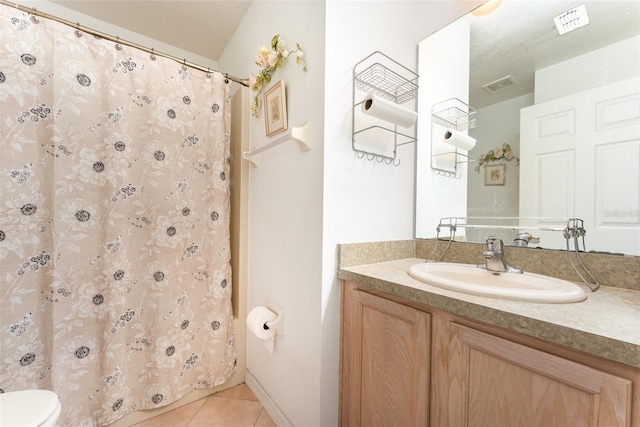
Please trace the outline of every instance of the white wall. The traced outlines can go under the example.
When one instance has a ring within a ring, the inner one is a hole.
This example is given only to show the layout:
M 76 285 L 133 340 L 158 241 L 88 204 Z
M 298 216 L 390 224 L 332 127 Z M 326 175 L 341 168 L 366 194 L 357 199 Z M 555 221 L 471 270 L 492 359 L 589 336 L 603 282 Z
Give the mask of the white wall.
M 537 104 L 593 88 L 623 80 L 640 75 L 640 36 L 636 36 L 554 65 L 535 71 L 535 103 Z
M 453 107 L 468 112 L 469 90 L 470 25 L 467 19 L 460 19 L 419 43 L 420 56 L 419 71 L 422 76 L 421 80 L 419 106 L 421 113 L 419 120 L 419 139 L 417 147 L 417 154 L 419 161 L 416 168 L 416 213 L 415 236 L 422 238 L 436 237 L 436 228 L 441 218 L 451 216 L 466 216 L 467 206 L 467 190 L 466 179 L 469 166 L 464 157 L 453 154 L 457 150 L 443 140 L 447 128 L 432 121 L 432 112 L 441 112 Z M 442 170 L 455 173 L 455 177 L 447 174 L 442 174 Z M 459 230 L 458 235 L 464 234 L 464 230 Z M 464 150 L 458 150 L 462 154 L 467 154 Z M 458 129 L 464 135 L 466 130 Z M 460 102 L 451 100 L 456 97 Z
M 339 243 L 413 238 L 414 144 L 398 148 L 401 165 L 396 167 L 359 159 L 351 148 L 352 66 L 375 50 L 383 52 L 410 69 L 416 70 L 418 41 L 467 12 L 480 1 L 445 0 L 440 1 L 354 1 L 254 2 L 219 60 L 220 67 L 237 76 L 258 71 L 254 63 L 257 46 L 268 43 L 276 32 L 289 42 L 299 42 L 306 53 L 309 69 L 306 75 L 293 64 L 286 64 L 274 77 L 286 79 L 288 90 L 287 99 L 291 125 L 311 119 L 313 132 L 311 152 L 300 153 L 295 144 L 285 144 L 260 156 L 260 166 L 251 172 L 250 189 L 249 308 L 271 301 L 282 306 L 286 313 L 285 336 L 276 341 L 274 353 L 269 355 L 255 337 L 249 336 L 248 368 L 288 420 L 295 426 L 337 426 L 339 331 L 339 283 L 336 277 L 336 250 Z M 266 143 L 262 120 L 254 120 L 251 126 L 252 146 Z
M 299 42 L 305 53 L 308 69 L 306 74 L 292 57 L 271 76 L 273 84 L 283 78 L 287 87 L 288 126 L 299 126 L 307 121 L 311 122 L 311 150 L 302 153 L 295 142 L 286 142 L 257 156 L 259 167 L 250 170 L 249 190 L 248 309 L 271 302 L 285 310 L 284 336 L 276 338 L 274 350 L 270 355 L 261 342 L 251 333 L 248 339 L 248 370 L 266 391 L 285 418 L 283 422 L 276 413 L 273 419 L 282 425 L 309 426 L 318 425 L 320 416 L 320 360 L 322 241 L 322 187 L 324 100 L 325 3 L 320 1 L 256 1 L 252 4 L 219 60 L 220 67 L 233 75 L 244 76 L 260 71 L 255 62 L 259 45 L 269 46 L 273 36 L 278 33 L 291 49 Z M 251 148 L 259 147 L 270 140 L 265 136 L 264 119 L 262 114 L 259 119 L 251 118 L 250 129 Z
M 339 331 L 339 283 L 336 277 L 336 248 L 339 243 L 411 239 L 414 231 L 414 198 L 415 144 L 398 147 L 398 153 L 401 163 L 396 167 L 358 158 L 351 147 L 352 72 L 355 64 L 374 51 L 381 51 L 411 70 L 417 70 L 417 46 L 419 41 L 472 9 L 479 1 L 445 0 L 439 1 L 327 1 L 324 165 L 323 244 L 321 374 L 320 392 L 321 398 L 320 421 L 312 425 L 330 426 L 337 425 Z
M 531 93 L 478 109 L 476 116 L 478 125 L 468 133 L 477 139 L 477 146 L 468 154 L 476 159 L 490 150 L 501 147 L 503 143 L 509 143 L 515 156 L 520 157 L 520 110 L 533 104 L 533 94 Z M 476 173 L 475 168 L 479 163 L 471 163 L 467 182 L 468 192 L 467 215 L 478 217 L 519 217 L 519 191 L 520 169 L 515 159 L 504 161 L 506 165 L 505 186 L 484 186 L 484 166 Z M 482 242 L 487 234 L 487 230 L 481 229 L 468 229 L 467 234 L 467 241 Z M 509 230 L 505 231 L 491 230 L 492 234 L 503 238 L 505 242 L 513 239 L 516 232 Z

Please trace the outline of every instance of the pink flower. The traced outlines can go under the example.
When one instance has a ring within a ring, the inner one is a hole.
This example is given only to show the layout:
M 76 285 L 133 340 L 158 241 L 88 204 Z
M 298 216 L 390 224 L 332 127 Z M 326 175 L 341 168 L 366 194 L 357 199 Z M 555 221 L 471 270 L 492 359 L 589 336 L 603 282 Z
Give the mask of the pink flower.
M 267 62 L 269 67 L 274 67 L 276 64 L 278 60 L 280 55 L 279 53 L 274 51 L 270 51 L 267 55 Z
M 261 46 L 259 49 L 257 58 L 256 63 L 259 67 L 264 68 L 268 66 L 269 65 L 268 54 L 269 56 L 269 51 L 265 46 Z
M 505 153 L 505 157 L 507 160 L 511 160 L 513 157 L 513 155 L 511 151 L 509 151 Z
M 495 151 L 495 157 L 498 159 L 502 158 L 502 157 L 504 153 L 502 149 L 501 148 L 497 148 Z

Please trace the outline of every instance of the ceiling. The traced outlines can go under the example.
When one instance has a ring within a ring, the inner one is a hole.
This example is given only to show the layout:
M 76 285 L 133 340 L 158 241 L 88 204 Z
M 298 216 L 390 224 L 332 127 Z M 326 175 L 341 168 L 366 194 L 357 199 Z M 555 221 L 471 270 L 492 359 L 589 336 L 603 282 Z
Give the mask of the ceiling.
M 462 19 L 469 19 L 471 26 L 471 59 L 470 104 L 478 108 L 518 96 L 534 92 L 534 71 L 639 34 L 640 30 L 640 0 L 503 0 L 502 4 L 494 13 L 481 17 L 474 17 L 470 14 Z M 553 17 L 581 4 L 585 4 L 589 18 L 589 24 L 560 36 L 554 25 Z M 489 95 L 481 87 L 509 75 L 518 83 L 509 89 Z
M 55 3 L 65 7 L 193 53 L 217 61 L 243 17 L 251 2 L 250 0 L 201 0 L 197 1 L 185 0 L 137 0 L 129 1 L 99 0 L 50 0 Z

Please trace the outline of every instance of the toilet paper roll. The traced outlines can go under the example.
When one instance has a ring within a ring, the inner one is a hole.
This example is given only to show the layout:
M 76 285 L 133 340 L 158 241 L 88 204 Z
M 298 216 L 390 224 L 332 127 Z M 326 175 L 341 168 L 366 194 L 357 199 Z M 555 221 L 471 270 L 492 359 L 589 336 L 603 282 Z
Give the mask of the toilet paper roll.
M 362 103 L 362 110 L 364 113 L 372 116 L 395 124 L 404 127 L 410 127 L 417 121 L 417 113 L 411 110 L 377 96 L 369 94 L 364 99 Z
M 247 326 L 250 332 L 251 332 L 257 337 L 264 340 L 271 338 L 275 335 L 275 328 L 267 328 L 267 322 L 273 322 L 278 317 L 275 313 L 263 306 L 258 306 L 252 309 L 247 318 Z
M 447 129 L 444 135 L 444 141 L 449 144 L 455 147 L 468 151 L 474 148 L 477 141 L 472 137 L 467 135 L 451 129 Z

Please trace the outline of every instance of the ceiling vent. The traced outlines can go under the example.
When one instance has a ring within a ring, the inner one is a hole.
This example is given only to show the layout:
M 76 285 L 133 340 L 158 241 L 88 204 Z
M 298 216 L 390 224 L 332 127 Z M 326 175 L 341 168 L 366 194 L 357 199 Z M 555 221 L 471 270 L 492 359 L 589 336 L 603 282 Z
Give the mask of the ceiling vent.
M 555 24 L 559 35 L 562 35 L 576 29 L 588 24 L 589 22 L 586 6 L 582 4 L 559 15 L 553 18 Z
M 509 75 L 492 82 L 481 87 L 489 93 L 492 94 L 508 89 L 516 85 L 517 83 L 511 75 Z

